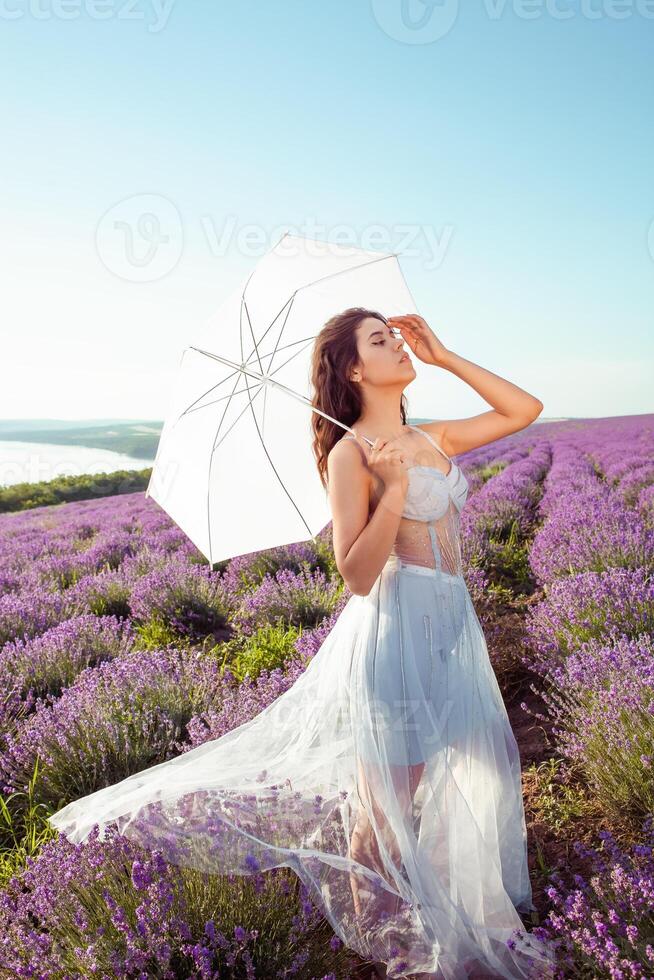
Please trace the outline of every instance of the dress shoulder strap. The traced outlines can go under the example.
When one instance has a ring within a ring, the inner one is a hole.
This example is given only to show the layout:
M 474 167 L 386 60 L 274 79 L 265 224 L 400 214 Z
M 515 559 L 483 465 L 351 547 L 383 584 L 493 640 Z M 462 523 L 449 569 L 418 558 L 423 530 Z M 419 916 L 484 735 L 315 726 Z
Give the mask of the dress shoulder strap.
M 449 461 L 452 462 L 450 458 L 438 444 L 429 433 L 424 430 L 419 428 L 415 425 L 409 424 L 409 427 L 420 433 L 427 438 L 430 443 Z
M 359 450 L 362 454 L 367 464 L 367 457 L 365 451 L 358 441 L 357 441 L 355 436 L 349 433 L 347 433 L 342 436 L 342 440 L 348 439 L 350 440 L 354 440 Z

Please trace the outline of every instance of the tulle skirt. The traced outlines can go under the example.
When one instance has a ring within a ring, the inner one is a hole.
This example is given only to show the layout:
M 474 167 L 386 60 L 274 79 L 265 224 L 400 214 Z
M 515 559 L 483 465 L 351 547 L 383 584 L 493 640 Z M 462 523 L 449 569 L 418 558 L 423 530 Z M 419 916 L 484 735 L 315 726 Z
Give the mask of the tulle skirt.
M 519 755 L 480 625 L 463 577 L 391 557 L 367 596 L 352 595 L 325 641 L 294 685 L 252 720 L 193 750 L 70 803 L 51 818 L 51 823 L 78 844 L 97 823 L 101 830 L 112 821 L 121 833 L 146 847 L 159 849 L 168 861 L 210 872 L 247 874 L 282 866 L 295 870 L 343 943 L 367 959 L 386 964 L 387 977 L 423 976 L 441 980 L 462 980 L 469 977 L 537 978 L 553 976 L 554 950 L 524 930 L 518 912 L 532 910 Z

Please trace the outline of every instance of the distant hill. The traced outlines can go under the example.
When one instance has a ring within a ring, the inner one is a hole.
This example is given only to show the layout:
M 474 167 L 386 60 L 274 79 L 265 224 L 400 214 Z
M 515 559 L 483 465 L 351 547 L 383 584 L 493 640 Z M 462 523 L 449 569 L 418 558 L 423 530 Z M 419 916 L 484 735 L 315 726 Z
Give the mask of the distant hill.
M 574 417 L 545 417 L 539 416 L 533 424 L 545 422 L 551 422 L 570 421 Z M 413 424 L 419 424 L 429 422 L 430 418 L 410 418 L 409 421 Z
M 147 460 L 154 459 L 164 422 L 148 420 L 102 419 L 94 420 L 16 419 L 12 420 L 0 420 L 0 440 L 17 441 L 66 445 L 108 450 Z
M 69 445 L 108 450 L 150 461 L 155 458 L 163 422 L 155 420 L 96 419 L 91 420 L 23 419 L 0 420 L 0 440 Z M 426 418 L 411 418 L 412 425 L 430 421 Z M 536 422 L 564 421 L 562 419 L 545 419 L 541 417 Z

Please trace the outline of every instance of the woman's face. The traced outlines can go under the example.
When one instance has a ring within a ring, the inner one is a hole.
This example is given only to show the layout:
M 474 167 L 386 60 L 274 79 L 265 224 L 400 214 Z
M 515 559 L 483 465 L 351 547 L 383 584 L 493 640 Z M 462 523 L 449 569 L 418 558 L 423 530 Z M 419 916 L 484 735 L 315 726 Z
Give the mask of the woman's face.
M 416 373 L 401 335 L 376 317 L 367 317 L 356 327 L 359 364 L 358 368 L 362 381 L 377 385 L 382 385 L 402 382 L 407 383 L 415 377 Z

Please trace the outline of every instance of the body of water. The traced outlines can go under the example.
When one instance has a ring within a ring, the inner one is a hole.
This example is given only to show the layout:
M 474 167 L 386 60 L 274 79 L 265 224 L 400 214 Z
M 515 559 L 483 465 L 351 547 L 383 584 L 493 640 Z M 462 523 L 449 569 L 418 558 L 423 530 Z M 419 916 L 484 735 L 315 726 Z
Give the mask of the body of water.
M 97 474 L 103 472 L 109 473 L 118 470 L 140 470 L 153 466 L 155 459 L 142 459 L 103 449 L 24 441 L 0 440 L 0 486 L 10 486 L 20 483 L 46 481 L 65 475 Z M 431 420 L 420 418 L 410 418 L 411 424 L 420 424 Z M 538 418 L 537 422 L 554 420 Z
M 24 482 L 35 483 L 41 481 L 48 481 L 61 476 L 78 476 L 84 474 L 110 473 L 119 470 L 140 470 L 153 466 L 154 460 L 140 459 L 107 450 L 75 446 L 17 441 L 0 441 L 0 486 L 11 486 Z

